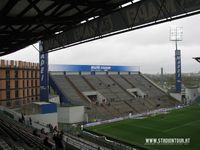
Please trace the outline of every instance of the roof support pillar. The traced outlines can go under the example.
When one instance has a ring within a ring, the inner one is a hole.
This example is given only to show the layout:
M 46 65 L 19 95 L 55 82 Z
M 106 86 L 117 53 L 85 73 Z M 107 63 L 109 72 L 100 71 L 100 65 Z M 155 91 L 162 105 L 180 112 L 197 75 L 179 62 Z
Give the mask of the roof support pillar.
M 49 91 L 48 84 L 49 86 L 48 70 L 48 53 L 44 53 L 43 50 L 43 42 L 40 41 L 39 44 L 39 48 L 40 54 L 39 54 L 40 70 L 40 101 L 48 101 L 49 97 Z

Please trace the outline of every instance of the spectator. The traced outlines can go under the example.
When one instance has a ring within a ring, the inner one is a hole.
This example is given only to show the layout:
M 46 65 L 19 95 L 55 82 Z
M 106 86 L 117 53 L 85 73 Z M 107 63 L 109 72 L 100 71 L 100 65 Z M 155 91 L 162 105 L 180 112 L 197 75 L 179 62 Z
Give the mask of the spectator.
M 57 126 L 55 126 L 53 130 L 54 132 L 58 132 Z
M 20 118 L 17 120 L 21 123 L 23 123 L 22 118 Z
M 21 113 L 21 119 L 22 123 L 25 123 L 25 118 L 23 113 Z
M 36 137 L 40 137 L 40 134 L 38 133 L 38 129 L 34 129 L 33 131 L 33 135 L 38 136 Z
M 64 134 L 63 130 L 62 132 L 61 130 L 59 137 L 60 143 L 60 147 L 64 150 L 65 148 Z
M 53 133 L 53 127 L 50 123 L 48 126 L 50 130 L 51 133 Z
M 32 126 L 32 120 L 30 116 L 29 119 L 29 125 Z
M 49 137 L 48 139 L 47 135 L 43 141 L 43 144 L 47 147 L 52 149 L 53 146 L 52 145 L 49 141 Z
M 43 127 L 41 130 L 41 134 L 46 134 L 45 130 L 44 129 Z
M 53 139 L 55 143 L 56 150 L 58 150 L 58 145 L 59 141 L 58 143 L 59 138 L 58 140 L 58 134 L 54 134 L 53 137 Z
M 53 139 L 55 143 L 56 149 L 57 150 L 64 150 L 65 148 L 64 136 L 64 132 L 62 130 L 61 133 L 54 134 Z

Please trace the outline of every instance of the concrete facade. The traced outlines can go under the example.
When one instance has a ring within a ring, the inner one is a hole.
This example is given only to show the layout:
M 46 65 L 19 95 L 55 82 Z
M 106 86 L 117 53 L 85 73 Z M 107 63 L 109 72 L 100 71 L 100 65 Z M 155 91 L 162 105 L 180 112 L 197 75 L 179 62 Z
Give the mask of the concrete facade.
M 82 122 L 84 121 L 84 106 L 75 106 L 71 107 L 58 107 L 58 123 L 65 123 L 70 124 Z
M 189 103 L 195 100 L 200 94 L 200 88 L 186 88 L 185 91 L 185 95 L 187 103 Z

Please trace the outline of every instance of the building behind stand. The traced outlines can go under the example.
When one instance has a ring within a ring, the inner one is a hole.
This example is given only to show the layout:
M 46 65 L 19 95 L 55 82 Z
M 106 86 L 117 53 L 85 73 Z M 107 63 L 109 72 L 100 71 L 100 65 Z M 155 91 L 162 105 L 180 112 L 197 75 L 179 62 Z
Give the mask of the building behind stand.
M 39 65 L 38 63 L 34 63 L 18 61 L 12 61 L 14 60 L 8 61 L 4 60 L 0 60 L 0 105 L 10 108 L 14 108 L 31 103 L 32 102 L 39 101 L 40 88 L 39 77 Z

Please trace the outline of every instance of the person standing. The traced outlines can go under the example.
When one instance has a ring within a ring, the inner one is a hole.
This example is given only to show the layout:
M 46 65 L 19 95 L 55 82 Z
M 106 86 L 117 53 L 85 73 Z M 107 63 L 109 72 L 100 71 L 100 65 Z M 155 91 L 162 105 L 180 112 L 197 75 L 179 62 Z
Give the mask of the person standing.
M 29 125 L 32 126 L 32 120 L 30 116 L 29 119 Z
M 43 141 L 43 144 L 47 147 L 51 149 L 52 149 L 53 146 L 52 145 L 49 141 L 49 140 L 48 136 L 46 136 Z
M 25 118 L 23 113 L 21 113 L 21 117 L 22 123 L 25 123 Z
M 53 140 L 55 141 L 56 150 L 65 150 L 65 146 L 64 137 L 64 133 L 62 130 L 59 134 L 59 132 L 53 136 Z

